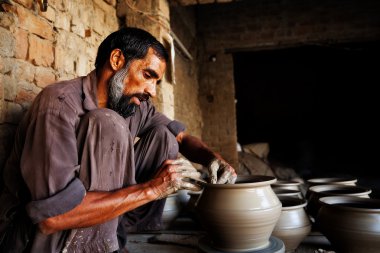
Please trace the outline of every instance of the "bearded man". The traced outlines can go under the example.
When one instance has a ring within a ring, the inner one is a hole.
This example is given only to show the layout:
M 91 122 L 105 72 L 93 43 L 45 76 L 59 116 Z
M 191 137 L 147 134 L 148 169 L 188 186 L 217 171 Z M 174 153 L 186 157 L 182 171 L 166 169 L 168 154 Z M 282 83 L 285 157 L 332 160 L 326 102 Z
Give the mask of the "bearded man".
M 40 92 L 19 125 L 13 149 L 4 169 L 4 189 L 0 197 L 1 204 L 0 211 L 1 226 L 0 233 L 0 251 L 11 252 L 114 252 L 124 248 L 126 231 L 136 231 L 160 229 L 162 212 L 166 196 L 182 189 L 197 189 L 196 185 L 184 179 L 200 177 L 200 173 L 187 161 L 178 158 L 179 152 L 191 161 L 209 168 L 209 179 L 211 183 L 234 183 L 236 176 L 234 169 L 224 161 L 220 155 L 212 151 L 199 139 L 186 133 L 183 124 L 169 118 L 157 111 L 149 99 L 156 95 L 156 87 L 161 81 L 165 72 L 168 56 L 164 46 L 149 33 L 138 28 L 123 28 L 109 35 L 99 47 L 94 70 L 86 76 L 50 85 Z

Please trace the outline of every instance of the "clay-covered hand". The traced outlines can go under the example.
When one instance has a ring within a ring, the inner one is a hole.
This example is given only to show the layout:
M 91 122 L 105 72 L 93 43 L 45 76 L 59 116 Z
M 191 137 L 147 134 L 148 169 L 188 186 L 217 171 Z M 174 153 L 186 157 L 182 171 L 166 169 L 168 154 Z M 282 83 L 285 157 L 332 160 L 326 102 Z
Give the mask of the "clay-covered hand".
M 209 163 L 208 170 L 210 178 L 210 182 L 213 184 L 226 184 L 224 183 L 234 184 L 236 180 L 237 176 L 237 175 L 233 167 L 231 166 L 226 162 L 220 159 L 216 158 Z M 220 175 L 219 177 L 217 176 Z
M 156 175 L 151 181 L 150 185 L 158 197 L 156 199 L 161 199 L 166 197 L 171 194 L 177 192 L 178 190 L 185 189 L 193 191 L 200 191 L 201 189 L 199 185 L 195 183 L 191 183 L 188 179 L 194 178 L 197 179 L 201 177 L 201 173 L 196 170 L 189 161 L 181 158 L 176 160 L 166 160 L 158 171 Z

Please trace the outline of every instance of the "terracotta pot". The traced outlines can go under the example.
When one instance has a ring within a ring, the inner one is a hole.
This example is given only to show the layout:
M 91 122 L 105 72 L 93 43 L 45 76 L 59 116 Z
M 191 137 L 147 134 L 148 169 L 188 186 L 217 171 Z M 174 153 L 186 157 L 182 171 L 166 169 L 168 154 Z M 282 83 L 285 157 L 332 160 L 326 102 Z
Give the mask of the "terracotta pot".
M 269 245 L 269 239 L 276 223 L 281 213 L 281 203 L 270 186 L 276 181 L 276 177 L 266 176 L 240 176 L 235 184 L 206 184 L 196 206 L 196 211 L 202 225 L 205 229 L 210 240 L 210 244 L 216 249 L 224 251 L 247 251 L 265 248 Z
M 282 211 L 279 219 L 277 222 L 272 234 L 273 235 L 279 238 L 284 242 L 285 246 L 287 252 L 295 250 L 306 236 L 310 233 L 312 225 L 310 220 L 307 214 L 305 209 L 307 202 L 303 199 L 292 198 L 286 197 L 281 197 L 279 198 L 282 203 Z
M 380 252 L 380 199 L 374 199 L 351 197 L 337 196 L 335 197 L 324 197 L 320 199 L 321 204 L 321 208 L 318 214 L 317 221 L 322 233 L 326 236 L 333 246 L 338 252 L 351 253 L 376 253 Z
M 316 218 L 319 209 L 321 205 L 319 201 L 320 197 L 335 196 L 351 196 L 365 198 L 369 198 L 369 194 L 372 193 L 370 189 L 353 185 L 341 185 L 335 184 L 337 185 L 319 185 L 308 188 L 310 193 L 307 206 L 307 212 L 311 217 Z
M 163 229 L 168 229 L 170 226 L 178 216 L 181 210 L 181 207 L 178 195 L 178 193 L 173 193 L 175 194 L 170 194 L 166 199 L 166 200 L 163 211 L 162 218 L 162 225 Z

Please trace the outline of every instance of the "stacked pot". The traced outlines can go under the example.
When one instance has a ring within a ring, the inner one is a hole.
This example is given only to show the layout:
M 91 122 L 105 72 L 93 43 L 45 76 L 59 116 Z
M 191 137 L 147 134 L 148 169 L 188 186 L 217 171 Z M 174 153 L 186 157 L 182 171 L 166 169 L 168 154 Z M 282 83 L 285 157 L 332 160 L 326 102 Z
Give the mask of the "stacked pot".
M 371 253 L 380 252 L 380 200 L 370 198 L 371 190 L 365 187 L 358 186 L 356 178 L 318 178 L 307 180 L 310 185 L 307 192 L 308 201 L 307 208 L 308 213 L 315 224 L 316 229 L 320 231 L 330 242 L 335 251 L 348 253 L 363 253 L 361 252 Z
M 284 242 L 287 253 L 296 250 L 301 242 L 308 236 L 311 231 L 312 225 L 305 208 L 307 204 L 302 191 L 302 183 L 297 181 L 279 181 L 272 185 L 274 191 L 278 197 L 282 204 L 282 209 L 280 217 L 274 229 L 272 234 L 280 239 Z

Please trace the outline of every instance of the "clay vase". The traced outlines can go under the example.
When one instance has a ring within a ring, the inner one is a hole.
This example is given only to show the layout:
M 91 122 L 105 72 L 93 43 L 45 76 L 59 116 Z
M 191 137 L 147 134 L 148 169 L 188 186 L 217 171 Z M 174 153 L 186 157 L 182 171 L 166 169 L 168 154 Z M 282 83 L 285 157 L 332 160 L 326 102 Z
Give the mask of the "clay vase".
M 317 215 L 319 209 L 321 205 L 319 201 L 320 197 L 337 196 L 351 196 L 365 198 L 369 198 L 369 194 L 372 193 L 370 189 L 358 186 L 352 185 L 341 185 L 335 184 L 337 185 L 319 185 L 308 188 L 310 193 L 307 206 L 307 211 L 310 216 L 315 219 Z
M 173 193 L 175 194 L 170 194 L 166 199 L 166 200 L 163 211 L 162 218 L 162 228 L 167 230 L 170 226 L 178 216 L 181 210 L 181 206 L 179 200 L 178 193 Z
M 305 208 L 307 203 L 306 200 L 289 197 L 281 197 L 279 198 L 282 203 L 282 209 L 280 217 L 275 226 L 272 234 L 283 241 L 285 245 L 286 252 L 290 252 L 295 250 L 306 236 L 310 233 L 312 225 L 310 220 L 306 212 Z
M 320 199 L 321 207 L 317 217 L 317 221 L 321 231 L 327 238 L 337 252 L 352 253 L 376 253 L 380 252 L 380 200 L 378 199 L 359 198 L 355 197 L 336 196 L 334 197 L 324 197 Z
M 239 176 L 235 184 L 206 184 L 196 206 L 197 215 L 208 236 L 211 246 L 218 250 L 235 252 L 236 251 L 242 252 L 265 248 L 269 246 L 269 239 L 276 223 L 281 213 L 281 203 L 270 186 L 276 181 L 276 178 L 271 176 L 248 176 Z

